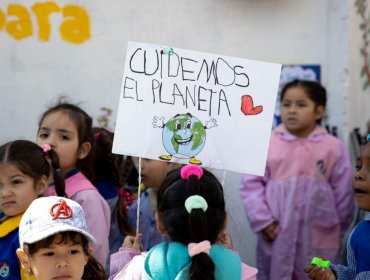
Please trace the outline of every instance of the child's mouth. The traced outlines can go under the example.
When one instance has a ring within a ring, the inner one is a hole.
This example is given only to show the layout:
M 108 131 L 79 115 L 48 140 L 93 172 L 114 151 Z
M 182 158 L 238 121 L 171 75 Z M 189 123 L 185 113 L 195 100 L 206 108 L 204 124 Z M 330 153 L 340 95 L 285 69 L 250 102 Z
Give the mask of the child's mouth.
M 361 189 L 354 189 L 355 194 L 359 194 L 359 195 L 363 194 L 367 194 L 368 192 Z

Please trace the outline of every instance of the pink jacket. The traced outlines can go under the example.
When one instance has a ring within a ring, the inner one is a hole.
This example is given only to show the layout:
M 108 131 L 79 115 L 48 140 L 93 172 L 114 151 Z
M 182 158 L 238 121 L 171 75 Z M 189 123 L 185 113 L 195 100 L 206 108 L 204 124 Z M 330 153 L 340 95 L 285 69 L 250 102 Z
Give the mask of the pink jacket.
M 90 233 L 94 236 L 98 243 L 93 244 L 94 249 L 92 254 L 104 267 L 109 254 L 109 243 L 108 238 L 110 226 L 110 208 L 106 201 L 92 184 L 81 172 L 78 172 L 65 180 L 66 190 L 67 196 L 81 205 L 84 210 L 86 220 Z M 56 195 L 55 189 L 54 185 L 50 185 L 44 195 L 47 196 Z
M 313 256 L 319 256 L 335 262 L 340 248 L 340 242 L 349 225 L 354 206 L 354 199 L 351 184 L 353 174 L 347 148 L 336 138 L 327 133 L 325 129 L 318 126 L 307 138 L 298 138 L 288 133 L 284 126 L 280 125 L 273 132 L 271 137 L 265 175 L 261 177 L 248 175 L 243 176 L 240 188 L 240 197 L 252 230 L 257 233 L 275 221 L 279 223 L 277 238 L 273 243 L 266 242 L 260 233 L 257 248 L 257 267 L 259 271 L 259 280 L 268 279 L 307 279 L 303 269 L 310 261 Z

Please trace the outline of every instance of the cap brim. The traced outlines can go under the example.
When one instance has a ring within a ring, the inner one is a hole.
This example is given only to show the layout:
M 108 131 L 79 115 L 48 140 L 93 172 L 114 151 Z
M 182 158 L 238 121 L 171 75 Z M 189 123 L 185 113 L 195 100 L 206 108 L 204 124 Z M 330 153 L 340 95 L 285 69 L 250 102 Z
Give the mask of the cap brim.
M 77 232 L 82 234 L 91 242 L 95 244 L 96 240 L 92 235 L 87 232 L 80 229 L 67 224 L 54 224 L 53 226 L 45 228 L 45 229 L 34 234 L 31 233 L 30 235 L 23 239 L 22 243 L 27 243 L 31 244 L 37 242 L 55 234 L 68 231 L 72 231 Z M 22 248 L 23 248 L 23 244 L 20 244 Z

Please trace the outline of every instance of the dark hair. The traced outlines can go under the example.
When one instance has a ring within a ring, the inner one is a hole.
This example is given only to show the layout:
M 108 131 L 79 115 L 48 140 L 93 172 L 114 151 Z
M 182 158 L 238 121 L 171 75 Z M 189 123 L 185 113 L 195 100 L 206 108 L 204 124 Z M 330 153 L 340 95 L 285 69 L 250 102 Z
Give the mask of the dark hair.
M 36 143 L 26 140 L 16 140 L 2 145 L 0 148 L 0 164 L 5 164 L 7 163 L 16 165 L 22 172 L 33 178 L 36 183 L 43 176 L 50 177 L 50 165 L 47 158 L 49 158 L 54 169 L 53 178 L 58 196 L 65 196 L 65 185 L 63 173 L 61 171 L 59 165 L 59 159 L 57 153 L 53 150 L 51 150 L 46 153 Z
M 280 97 L 280 101 L 282 101 L 287 90 L 294 87 L 299 87 L 303 89 L 306 93 L 309 99 L 310 99 L 315 103 L 316 107 L 321 106 L 325 109 L 327 100 L 327 95 L 326 90 L 320 83 L 315 81 L 303 80 L 296 79 L 284 85 L 283 89 L 282 89 Z M 316 122 L 321 123 L 321 119 Z
M 131 158 L 124 159 L 123 155 L 113 154 L 112 150 L 114 134 L 106 129 L 101 127 L 94 127 L 92 130 L 95 139 L 94 148 L 94 161 L 95 177 L 96 181 L 109 179 L 114 181 L 117 190 L 123 187 L 130 173 L 129 169 L 131 161 Z M 124 235 L 133 234 L 133 230 L 129 227 L 127 219 L 127 207 L 124 197 L 118 196 L 117 204 L 111 216 L 115 217 L 119 228 Z
M 64 231 L 66 232 L 61 232 L 48 237 L 37 242 L 31 244 L 25 243 L 24 248 L 26 255 L 31 256 L 39 250 L 43 248 L 48 248 L 51 244 L 55 242 L 56 236 L 60 235 L 61 237 L 57 244 L 65 244 L 70 241 L 76 244 L 81 244 L 83 251 L 88 256 L 88 261 L 85 266 L 82 278 L 88 280 L 92 279 L 103 280 L 107 279 L 104 268 L 89 252 L 89 243 L 87 238 L 82 234 L 78 232 L 70 231 Z
M 193 175 L 186 180 L 182 179 L 180 172 L 181 168 L 177 168 L 168 173 L 158 192 L 158 212 L 161 220 L 168 235 L 172 241 L 180 242 L 186 245 L 193 242 L 198 243 L 207 239 L 212 244 L 218 241 L 219 235 L 224 228 L 226 216 L 224 196 L 222 185 L 212 173 L 203 169 L 203 176 L 199 179 Z M 214 279 L 215 264 L 207 253 L 201 253 L 192 257 L 192 262 L 189 273 L 190 279 Z M 192 195 L 200 195 L 205 199 L 208 205 L 207 212 L 200 209 L 192 209 L 190 215 L 185 208 L 185 200 Z
M 78 133 L 78 138 L 79 148 L 84 142 L 89 142 L 93 148 L 92 122 L 92 119 L 86 112 L 76 105 L 69 103 L 65 103 L 61 100 L 58 104 L 50 108 L 45 112 L 42 115 L 38 124 L 39 126 L 38 130 L 40 130 L 42 123 L 46 116 L 52 113 L 58 112 L 62 112 L 66 114 L 73 122 L 76 126 Z M 82 159 L 77 161 L 77 165 L 81 170 L 81 171 L 90 181 L 94 181 L 94 169 L 92 168 L 93 162 L 93 153 L 90 152 L 86 157 Z

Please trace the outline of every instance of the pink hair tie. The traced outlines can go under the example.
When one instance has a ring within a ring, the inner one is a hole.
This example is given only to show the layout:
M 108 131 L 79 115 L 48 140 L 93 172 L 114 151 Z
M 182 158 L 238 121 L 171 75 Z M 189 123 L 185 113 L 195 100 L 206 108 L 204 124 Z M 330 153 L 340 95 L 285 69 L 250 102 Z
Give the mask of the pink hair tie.
M 192 257 L 200 253 L 204 253 L 209 254 L 211 247 L 210 241 L 206 240 L 199 243 L 189 243 L 188 246 L 188 252 L 190 257 Z
M 101 133 L 100 132 L 96 132 L 94 135 L 94 138 L 97 140 L 101 138 Z
M 49 155 L 48 154 L 51 149 L 51 146 L 48 144 L 43 144 L 42 147 L 43 151 L 45 155 Z
M 188 180 L 190 176 L 195 175 L 199 179 L 201 178 L 203 174 L 203 170 L 200 166 L 193 164 L 188 164 L 190 165 L 185 165 L 181 170 L 181 177 L 186 180 Z

